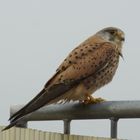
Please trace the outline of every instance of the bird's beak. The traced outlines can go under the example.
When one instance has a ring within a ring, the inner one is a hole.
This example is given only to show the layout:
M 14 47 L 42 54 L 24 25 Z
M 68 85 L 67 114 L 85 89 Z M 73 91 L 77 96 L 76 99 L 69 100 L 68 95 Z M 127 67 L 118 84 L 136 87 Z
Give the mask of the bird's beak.
M 119 31 L 118 30 L 117 35 L 122 42 L 126 41 L 125 40 L 124 33 L 123 33 Z
M 125 38 L 124 37 L 119 38 L 122 39 L 120 40 L 124 42 L 125 40 Z
M 124 60 L 124 59 L 123 55 L 120 51 L 119 54 L 123 60 Z

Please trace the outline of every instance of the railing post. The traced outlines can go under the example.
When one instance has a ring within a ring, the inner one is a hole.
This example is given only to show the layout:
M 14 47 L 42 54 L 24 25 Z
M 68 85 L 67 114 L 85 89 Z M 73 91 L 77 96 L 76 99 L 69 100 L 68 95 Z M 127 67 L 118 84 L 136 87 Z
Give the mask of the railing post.
M 117 124 L 119 119 L 117 118 L 112 117 L 110 120 L 111 120 L 111 138 L 117 138 Z
M 27 128 L 28 126 L 28 125 L 27 121 L 22 120 L 20 121 L 16 124 L 16 127 Z
M 64 122 L 64 134 L 70 134 L 70 126 L 71 120 L 67 119 L 63 120 Z

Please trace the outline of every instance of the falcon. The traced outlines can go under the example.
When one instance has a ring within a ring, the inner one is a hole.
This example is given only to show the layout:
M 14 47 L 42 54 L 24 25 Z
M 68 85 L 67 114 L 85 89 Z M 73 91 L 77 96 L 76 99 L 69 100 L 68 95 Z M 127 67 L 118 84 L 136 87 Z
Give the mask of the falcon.
M 4 130 L 8 129 L 16 125 L 21 118 L 28 114 L 33 112 L 46 105 L 56 103 L 60 103 L 58 102 L 64 103 L 72 101 L 78 101 L 84 103 L 84 104 L 97 103 L 104 101 L 102 98 L 95 98 L 91 95 L 98 89 L 109 83 L 112 79 L 115 73 L 119 63 L 120 55 L 122 58 L 122 47 L 124 40 L 124 32 L 116 27 L 108 27 L 101 30 L 94 35 L 90 37 L 74 49 L 67 57 L 58 68 L 55 73 L 50 80 L 46 83 L 44 87 L 36 97 L 35 97 L 21 109 L 11 116 L 9 120 L 11 122 L 8 126 L 4 128 Z

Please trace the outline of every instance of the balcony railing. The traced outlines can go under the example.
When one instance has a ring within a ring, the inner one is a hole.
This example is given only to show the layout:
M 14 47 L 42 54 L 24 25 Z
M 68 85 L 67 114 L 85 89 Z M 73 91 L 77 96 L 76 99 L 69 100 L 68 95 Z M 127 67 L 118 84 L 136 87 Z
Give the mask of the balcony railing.
M 28 115 L 27 115 L 18 122 L 17 126 L 22 127 L 27 127 L 27 125 L 28 121 L 32 121 L 57 120 L 63 120 L 64 122 L 64 134 L 70 134 L 70 124 L 72 120 L 77 120 L 96 119 L 110 119 L 111 123 L 111 130 L 110 137 L 113 138 L 117 138 L 117 124 L 119 120 L 119 119 L 136 118 L 140 118 L 140 101 L 109 101 L 98 104 L 95 104 L 85 105 L 78 103 L 58 104 L 46 106 Z M 16 112 L 21 108 L 24 106 L 22 105 L 15 105 L 17 106 L 12 106 L 10 110 L 10 115 L 14 114 Z

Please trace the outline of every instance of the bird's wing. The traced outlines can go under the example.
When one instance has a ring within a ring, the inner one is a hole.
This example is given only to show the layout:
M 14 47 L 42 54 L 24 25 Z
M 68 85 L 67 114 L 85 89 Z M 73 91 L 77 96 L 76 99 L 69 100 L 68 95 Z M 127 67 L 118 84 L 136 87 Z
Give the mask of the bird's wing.
M 98 42 L 100 41 L 101 42 L 100 40 L 96 38 L 97 42 L 92 40 L 94 39 L 92 38 L 91 40 L 89 37 L 89 39 L 80 44 L 79 46 L 74 49 L 62 63 L 58 68 L 57 71 L 61 71 L 64 70 L 71 65 L 77 63 L 78 58 L 79 59 L 82 59 L 84 55 L 86 55 L 90 52 L 92 52 L 98 48 L 99 46 L 100 48 L 100 44 Z
M 59 97 L 62 96 L 62 100 L 63 98 L 62 94 L 63 95 L 69 90 L 75 86 L 76 86 L 83 80 L 94 74 L 99 71 L 106 66 L 113 56 L 115 52 L 115 46 L 112 45 L 114 44 L 107 42 L 103 43 L 101 43 L 98 48 L 97 48 L 93 51 L 89 51 L 89 52 L 81 56 L 80 58 L 76 59 L 75 63 L 69 63 L 69 64 L 66 69 L 59 70 L 47 83 L 42 91 L 26 105 L 20 110 L 10 117 L 10 119 L 13 123 L 15 125 L 14 123 L 19 119 L 24 116 L 40 108 Z M 49 88 L 46 87 L 49 86 Z M 8 128 L 10 127 L 5 127 Z

